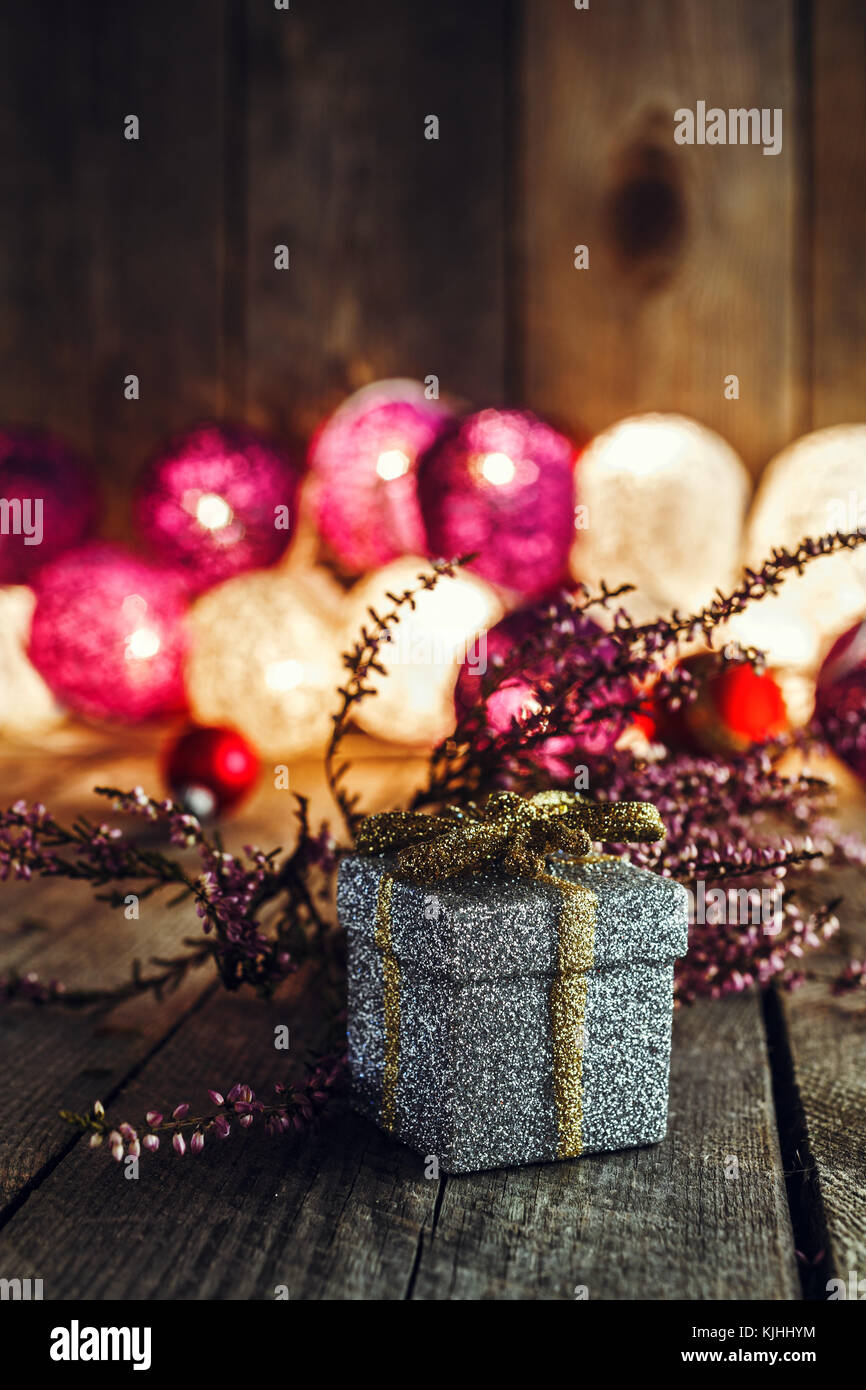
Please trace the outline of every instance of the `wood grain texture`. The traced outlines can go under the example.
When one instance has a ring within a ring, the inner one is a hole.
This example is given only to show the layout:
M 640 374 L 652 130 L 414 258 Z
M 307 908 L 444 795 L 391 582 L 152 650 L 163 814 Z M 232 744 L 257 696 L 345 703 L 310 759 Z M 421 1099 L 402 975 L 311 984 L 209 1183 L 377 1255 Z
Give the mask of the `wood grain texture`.
M 812 7 L 813 68 L 812 73 L 813 262 L 813 426 L 818 427 L 863 419 L 866 390 L 866 277 L 863 266 L 863 249 L 866 242 L 866 199 L 864 193 L 866 162 L 866 9 L 856 0 L 821 0 Z
M 5 1061 L 0 1083 L 0 1108 L 5 1119 L 0 1134 L 0 1192 L 4 1205 L 69 1148 L 74 1133 L 59 1117 L 59 1109 L 87 1110 L 98 1097 L 104 1102 L 214 983 L 211 972 L 201 969 L 191 973 L 178 990 L 158 1006 L 152 998 L 136 998 L 99 1016 L 84 1012 L 44 1010 L 20 1003 L 0 1010 L 0 1047 Z M 169 912 L 154 904 L 142 904 L 142 918 L 137 924 L 88 901 L 82 892 L 69 892 L 34 893 L 29 912 L 37 914 L 40 927 L 2 943 L 2 968 L 34 969 L 42 980 L 59 979 L 70 988 L 104 988 L 123 984 L 130 976 L 134 959 L 179 953 L 190 929 L 189 912 Z
M 791 0 L 707 4 L 700 0 L 613 0 L 580 12 L 566 0 L 524 7 L 522 53 L 523 387 L 528 402 L 578 433 L 595 431 L 632 412 L 670 409 L 694 416 L 728 438 L 754 472 L 796 432 L 797 369 L 802 357 L 802 326 L 794 280 L 797 184 L 799 161 Z M 674 112 L 700 100 L 710 106 L 784 109 L 784 145 L 780 155 L 766 158 L 758 146 L 679 146 L 674 143 Z M 573 248 L 582 243 L 590 248 L 590 269 L 573 269 Z M 740 400 L 724 399 L 724 377 L 739 376 Z
M 206 967 L 192 972 L 180 989 L 159 1007 L 151 997 L 133 1000 L 100 1017 L 36 1009 L 22 1004 L 0 1010 L 0 1044 L 6 1065 L 0 1074 L 0 1206 L 17 1198 L 73 1145 L 74 1133 L 59 1119 L 59 1108 L 86 1109 L 99 1097 L 104 1102 L 162 1044 L 183 1017 L 195 1009 L 215 980 L 212 972 Z M 41 980 L 60 979 L 70 990 L 119 986 L 128 980 L 136 957 L 147 968 L 151 956 L 179 954 L 185 936 L 195 936 L 198 920 L 189 904 L 169 911 L 159 897 L 141 903 L 137 922 L 93 900 L 83 887 L 49 879 L 30 884 L 0 884 L 0 973 L 35 971 Z M 80 731 L 76 756 L 69 755 L 69 730 L 55 734 L 56 752 L 14 749 L 0 755 L 0 772 L 6 805 L 19 798 L 45 800 L 62 823 L 83 812 L 95 819 L 107 807 L 91 794 L 93 786 L 153 786 L 155 753 L 166 733 L 131 731 L 119 743 L 117 734 Z M 227 848 L 236 849 L 249 842 L 290 847 L 294 833 L 293 798 L 265 782 L 259 794 L 228 829 Z M 355 739 L 347 747 L 368 756 L 359 760 L 359 782 L 371 807 L 388 804 L 419 775 L 414 758 L 368 760 L 375 743 Z M 308 795 L 314 822 L 332 813 L 319 762 L 293 765 L 291 789 Z M 190 1046 L 200 1048 L 197 1038 L 178 1054 L 188 1067 Z
M 0 124 L 0 287 L 4 308 L 0 318 L 0 419 L 55 428 L 92 458 L 106 493 L 105 531 L 129 533 L 129 491 L 138 467 L 169 433 L 221 407 L 223 220 L 222 216 L 223 94 L 222 6 L 203 0 L 157 0 L 143 8 L 96 0 L 85 7 L 61 3 L 32 7 L 7 7 L 0 22 L 4 108 Z M 124 399 L 124 379 L 129 373 L 140 377 L 140 400 Z M 139 116 L 140 139 L 124 139 L 126 116 Z
M 223 144 L 224 136 L 222 7 L 209 0 L 158 0 L 139 9 L 100 0 L 86 10 L 89 38 L 88 109 L 91 149 L 83 171 L 92 259 L 92 294 L 88 326 L 92 354 L 90 392 L 93 415 L 93 451 L 104 478 L 119 480 L 112 516 L 118 528 L 126 526 L 129 489 L 139 467 L 171 432 L 219 412 L 222 402 Z M 124 117 L 132 112 L 140 117 L 140 140 L 123 139 Z M 136 402 L 124 399 L 124 379 L 130 372 L 139 376 L 141 396 Z
M 265 5 L 247 6 L 249 73 L 247 408 L 250 419 L 291 436 L 307 436 L 347 392 L 374 378 L 438 375 L 442 392 L 490 402 L 502 396 L 504 347 L 503 58 L 505 5 L 499 0 L 477 0 L 471 5 L 407 5 L 401 0 L 334 0 L 326 5 L 300 0 L 286 13 Z M 274 269 L 276 245 L 289 246 L 290 270 Z M 440 139 L 424 139 L 425 117 L 439 116 Z
M 816 1210 L 811 1222 L 816 1248 L 826 1252 L 822 1276 L 848 1278 L 849 1270 L 859 1271 L 857 1279 L 866 1277 L 866 1010 L 862 992 L 834 998 L 829 985 L 852 955 L 861 960 L 866 954 L 866 887 L 862 874 L 846 870 L 833 886 L 844 898 L 838 912 L 844 930 L 814 967 L 819 978 L 792 994 L 779 996 L 793 1069 L 794 1099 L 800 1113 L 802 1142 L 791 1166 L 802 1170 L 802 1199 Z M 858 809 L 861 829 L 866 805 L 861 795 Z
M 347 1115 L 328 1126 L 310 1143 L 236 1135 L 224 1143 L 210 1142 L 201 1156 L 181 1160 L 166 1152 L 142 1161 L 138 1181 L 124 1180 L 121 1168 L 78 1143 L 64 1163 L 34 1192 L 0 1238 L 0 1271 L 50 1268 L 45 1297 L 229 1299 L 273 1299 L 278 1285 L 286 1286 L 290 1298 L 402 1298 L 408 1285 L 422 1225 L 430 1221 L 438 1184 L 425 1181 L 415 1158 L 361 1121 Z M 201 1103 L 206 1083 L 226 1089 L 236 1080 L 248 1080 L 261 1096 L 267 1084 L 287 1075 L 286 1054 L 274 1050 L 274 1026 L 291 1024 L 292 1056 L 302 1056 L 306 1039 L 297 1004 L 287 997 L 266 1007 L 256 1000 L 220 995 L 198 1013 L 191 1028 L 181 1030 L 115 1103 L 133 1118 L 152 1104 Z M 152 1242 L 152 1231 L 172 1229 L 184 1211 L 184 1258 L 172 1241 Z M 97 1223 L 113 1246 L 127 1252 L 123 1260 L 106 1260 L 104 1245 L 81 1237 Z M 189 1094 L 191 1053 L 200 1059 L 198 1095 Z
M 88 229 L 88 215 L 80 179 L 84 163 L 87 134 L 82 117 L 86 102 L 77 27 L 81 12 L 72 2 L 45 6 L 5 6 L 0 13 L 0 85 L 4 94 L 0 118 L 0 417 L 4 424 L 33 425 L 61 432 L 82 451 L 91 448 L 89 302 L 92 250 Z

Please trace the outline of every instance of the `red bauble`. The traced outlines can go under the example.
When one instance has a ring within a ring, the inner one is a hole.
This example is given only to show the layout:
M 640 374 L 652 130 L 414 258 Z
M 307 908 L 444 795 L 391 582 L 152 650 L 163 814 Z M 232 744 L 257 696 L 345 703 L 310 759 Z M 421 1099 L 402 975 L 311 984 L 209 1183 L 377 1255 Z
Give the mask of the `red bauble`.
M 188 728 L 168 748 L 165 758 L 165 779 L 174 798 L 190 813 L 203 820 L 232 809 L 251 791 L 257 781 L 260 765 L 256 753 L 243 737 L 232 729 L 218 726 L 202 726 Z
M 861 778 L 866 780 L 866 620 L 851 629 L 838 639 L 830 650 L 819 672 L 816 693 L 815 718 L 824 736 L 837 755 Z
M 742 752 L 783 732 L 789 725 L 783 694 L 771 672 L 759 672 L 749 664 L 731 665 L 718 670 L 713 657 L 703 654 L 686 658 L 682 664 L 691 674 L 698 691 L 696 699 L 675 711 L 666 710 L 653 701 L 649 704 L 647 718 L 638 720 L 647 734 L 674 749 L 695 753 L 730 755 Z

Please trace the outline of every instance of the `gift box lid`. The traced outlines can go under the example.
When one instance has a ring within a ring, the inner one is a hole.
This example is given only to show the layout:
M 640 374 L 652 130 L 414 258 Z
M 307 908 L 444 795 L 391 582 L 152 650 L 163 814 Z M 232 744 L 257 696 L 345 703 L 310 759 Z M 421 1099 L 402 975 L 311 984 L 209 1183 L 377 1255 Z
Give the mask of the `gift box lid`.
M 553 976 L 563 971 L 610 968 L 638 961 L 667 961 L 687 953 L 689 907 L 687 890 L 680 884 L 616 858 L 605 857 L 583 860 L 550 859 L 550 874 L 594 893 L 594 921 L 589 931 L 572 924 L 564 907 L 564 889 L 547 880 L 509 877 L 494 869 L 441 880 L 432 889 L 403 882 L 396 876 L 396 856 L 349 855 L 341 862 L 338 884 L 338 912 L 352 944 L 363 943 L 389 951 L 405 970 L 446 975 L 456 980 L 529 975 Z

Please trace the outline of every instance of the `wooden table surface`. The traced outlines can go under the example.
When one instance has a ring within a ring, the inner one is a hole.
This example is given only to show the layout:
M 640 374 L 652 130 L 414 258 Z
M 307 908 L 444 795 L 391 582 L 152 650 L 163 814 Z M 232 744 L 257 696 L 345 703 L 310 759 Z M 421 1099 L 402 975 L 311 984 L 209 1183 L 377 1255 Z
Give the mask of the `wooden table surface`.
M 251 1134 L 208 1145 L 200 1157 L 144 1156 L 136 1182 L 59 1120 L 59 1108 L 87 1109 L 97 1097 L 129 1118 L 244 1080 L 263 1089 L 285 1070 L 273 1045 L 275 1024 L 289 1023 L 295 1056 L 315 1018 L 315 994 L 302 976 L 272 1004 L 224 993 L 202 972 L 161 1005 L 139 998 L 101 1019 L 18 1004 L 3 1009 L 0 1079 L 0 1278 L 42 1278 L 45 1299 L 272 1299 L 280 1286 L 294 1299 L 572 1299 L 583 1285 L 592 1299 L 731 1299 L 824 1297 L 827 1279 L 866 1269 L 866 1008 L 860 996 L 835 999 L 817 982 L 791 995 L 700 1001 L 675 1016 L 668 1138 L 659 1146 L 554 1164 L 427 1180 L 419 1157 L 350 1113 L 339 1113 L 311 1139 L 276 1140 Z M 134 957 L 163 953 L 190 931 L 189 912 L 143 903 L 141 920 L 133 923 L 60 881 L 0 887 L 2 970 L 31 968 L 75 986 L 124 980 Z M 75 742 L 35 754 L 7 749 L 0 757 L 5 799 L 36 795 L 65 814 L 85 808 L 93 784 L 154 785 L 152 749 L 124 751 L 96 735 L 85 751 Z M 229 829 L 229 843 L 284 841 L 290 813 L 285 792 L 265 791 Z M 419 771 L 410 757 L 367 758 L 358 774 L 370 807 L 398 801 Z M 842 916 L 849 938 L 820 968 L 832 976 L 862 929 L 863 884 L 851 877 Z M 293 787 L 311 794 L 316 814 L 328 808 L 319 770 L 312 763 L 292 769 Z

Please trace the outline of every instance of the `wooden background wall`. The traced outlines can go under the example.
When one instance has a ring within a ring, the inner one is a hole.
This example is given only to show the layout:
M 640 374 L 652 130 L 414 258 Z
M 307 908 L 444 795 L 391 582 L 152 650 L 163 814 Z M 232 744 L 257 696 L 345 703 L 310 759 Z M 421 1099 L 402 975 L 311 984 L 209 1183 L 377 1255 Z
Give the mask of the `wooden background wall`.
M 109 530 L 124 529 L 123 497 L 136 470 L 166 433 L 204 415 L 241 417 L 299 442 L 346 391 L 377 376 L 439 374 L 443 389 L 472 400 L 525 402 L 577 432 L 596 429 L 637 408 L 681 409 L 722 431 L 757 473 L 775 449 L 811 426 L 863 418 L 866 321 L 866 9 L 861 0 L 592 0 L 587 12 L 564 0 L 293 0 L 285 12 L 270 0 L 9 0 L 0 17 L 0 419 L 56 428 L 94 458 L 113 492 Z M 771 159 L 754 147 L 676 147 L 672 112 L 702 99 L 716 105 L 784 108 L 784 152 Z M 134 112 L 142 124 L 138 143 L 123 139 L 123 117 Z M 590 271 L 573 269 L 574 244 L 590 245 Z M 124 400 L 123 377 L 140 375 L 141 400 Z M 290 246 L 291 270 L 274 270 L 273 247 Z M 723 398 L 726 374 L 740 376 L 740 401 Z M 440 141 L 424 140 L 425 115 L 440 117 Z

